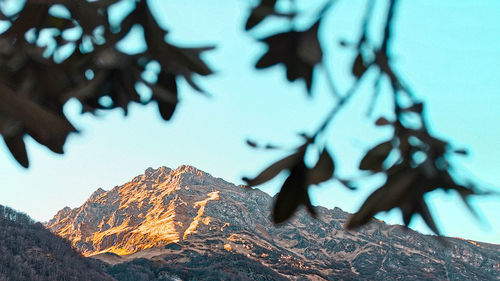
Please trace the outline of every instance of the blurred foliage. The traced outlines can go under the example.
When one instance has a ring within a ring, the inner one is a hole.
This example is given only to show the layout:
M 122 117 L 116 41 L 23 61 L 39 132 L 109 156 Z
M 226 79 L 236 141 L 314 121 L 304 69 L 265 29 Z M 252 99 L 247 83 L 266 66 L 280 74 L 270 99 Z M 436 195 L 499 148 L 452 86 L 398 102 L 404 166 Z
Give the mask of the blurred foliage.
M 448 156 L 452 153 L 466 155 L 466 151 L 452 148 L 448 142 L 432 135 L 429 131 L 423 111 L 424 105 L 407 86 L 391 64 L 390 49 L 391 33 L 398 0 L 389 0 L 381 40 L 370 40 L 368 34 L 375 0 L 368 0 L 366 4 L 366 12 L 360 24 L 361 34 L 357 42 L 340 42 L 341 46 L 355 49 L 357 53 L 351 67 L 351 72 L 356 81 L 344 95 L 336 91 L 335 82 L 330 78 L 331 89 L 338 100 L 334 107 L 314 134 L 310 135 L 303 134 L 304 143 L 298 148 L 294 149 L 290 155 L 272 164 L 253 179 L 243 178 L 251 186 L 256 186 L 266 182 L 285 170 L 289 172 L 276 199 L 273 211 L 273 219 L 275 223 L 281 223 L 289 219 L 302 204 L 314 217 L 316 213 L 309 199 L 308 188 L 328 180 L 336 180 L 349 189 L 353 189 L 353 181 L 338 177 L 334 172 L 334 160 L 326 148 L 326 143 L 321 143 L 318 137 L 328 129 L 329 124 L 356 92 L 367 72 L 374 71 L 378 74 L 374 84 L 371 111 L 377 98 L 380 94 L 380 83 L 388 83 L 393 96 L 394 121 L 382 116 L 376 122 L 376 126 L 391 126 L 394 136 L 367 151 L 359 165 L 359 170 L 366 171 L 370 174 L 383 173 L 387 180 L 367 198 L 359 211 L 354 214 L 347 223 L 346 228 L 352 229 L 365 224 L 378 212 L 398 208 L 402 211 L 404 223 L 408 226 L 414 214 L 420 214 L 432 231 L 439 233 L 425 201 L 424 194 L 437 189 L 456 190 L 468 207 L 473 211 L 467 200 L 470 195 L 487 193 L 478 191 L 472 183 L 462 183 L 453 177 L 453 167 Z M 287 79 L 291 82 L 303 78 L 310 93 L 313 80 L 313 69 L 322 64 L 329 64 L 322 57 L 323 50 L 318 38 L 318 29 L 321 25 L 325 12 L 332 8 L 335 1 L 328 1 L 317 15 L 318 20 L 308 29 L 304 31 L 295 30 L 293 22 L 294 12 L 284 13 L 277 11 L 278 1 L 270 1 L 262 0 L 252 11 L 245 28 L 250 29 L 257 25 L 267 17 L 289 15 L 292 23 L 289 31 L 272 35 L 262 40 L 269 48 L 256 65 L 257 69 L 265 68 L 280 63 L 285 66 Z M 305 159 L 309 149 L 314 146 L 322 152 L 313 168 L 307 167 Z M 260 148 L 255 142 L 248 142 L 252 147 Z
M 28 167 L 29 162 L 23 140 L 23 135 L 29 135 L 56 153 L 63 153 L 63 145 L 69 133 L 77 131 L 63 114 L 63 105 L 71 98 L 76 98 L 82 105 L 84 113 L 121 107 L 127 114 L 127 106 L 133 102 L 145 104 L 156 102 L 162 118 L 169 121 L 175 109 L 178 97 L 176 77 L 183 76 L 197 91 L 203 91 L 193 82 L 192 75 L 208 75 L 213 73 L 200 57 L 202 52 L 213 47 L 184 48 L 171 44 L 165 40 L 166 31 L 160 27 L 144 1 L 137 2 L 135 8 L 116 27 L 110 24 L 108 7 L 120 1 L 116 0 L 94 1 L 27 1 L 20 12 L 12 15 L 1 14 L 2 19 L 10 22 L 10 26 L 0 37 L 0 128 L 0 132 L 12 154 L 22 166 Z M 144 27 L 146 43 L 148 47 L 145 52 L 132 55 L 117 51 L 116 44 L 127 35 L 135 24 Z M 145 70 L 146 65 L 154 60 L 162 66 L 156 83 L 151 83 L 143 79 L 141 75 Z M 40 34 L 50 30 L 56 46 L 50 50 L 39 45 Z M 153 94 L 149 100 L 141 100 L 136 88 L 138 81 L 149 86 Z M 74 48 L 68 57 L 58 61 L 56 53 L 66 47 Z M 65 17 L 53 12 L 54 6 L 64 7 L 71 16 Z M 69 39 L 68 32 L 78 33 L 79 29 L 80 37 Z M 104 101 L 103 97 L 109 98 L 110 104 Z
M 84 112 L 122 108 L 126 114 L 129 103 L 156 103 L 162 118 L 168 121 L 174 112 L 178 101 L 177 78 L 182 77 L 196 90 L 203 93 L 192 77 L 209 75 L 213 73 L 200 54 L 214 47 L 184 48 L 170 43 L 167 31 L 159 25 L 145 0 L 133 1 L 134 9 L 118 24 L 110 24 L 109 9 L 121 0 L 86 1 L 82 0 L 28 0 L 19 12 L 12 14 L 2 11 L 0 19 L 9 25 L 0 37 L 0 133 L 15 159 L 24 167 L 28 167 L 29 161 L 23 138 L 27 134 L 54 152 L 63 154 L 63 146 L 68 135 L 76 130 L 63 113 L 63 105 L 73 97 L 80 102 Z M 257 186 L 273 178 L 283 171 L 290 173 L 284 182 L 273 209 L 273 219 L 276 224 L 288 220 L 302 204 L 315 217 L 316 212 L 309 199 L 308 187 L 330 180 L 336 180 L 352 190 L 354 183 L 335 174 L 334 158 L 318 137 L 325 132 L 338 113 L 357 91 L 368 71 L 379 73 L 373 91 L 373 105 L 380 94 L 380 84 L 387 83 L 393 97 L 394 120 L 381 116 L 375 125 L 392 127 L 393 136 L 367 151 L 358 168 L 371 174 L 384 173 L 387 180 L 366 201 L 347 223 L 348 229 L 364 225 L 377 212 L 400 208 L 407 225 L 415 214 L 420 214 L 434 233 L 438 231 L 424 199 L 424 194 L 437 189 L 456 190 L 466 203 L 469 195 L 481 193 L 470 183 L 459 183 L 453 176 L 453 166 L 448 157 L 451 153 L 466 154 L 464 150 L 456 150 L 446 141 L 438 138 L 430 133 L 423 112 L 424 103 L 418 100 L 391 65 L 390 42 L 398 0 L 389 0 L 381 40 L 370 40 L 368 32 L 375 0 L 367 0 L 365 15 L 360 23 L 361 35 L 357 42 L 340 42 L 341 46 L 354 49 L 357 53 L 350 70 L 356 81 L 346 93 L 337 92 L 332 76 L 329 82 L 337 102 L 313 135 L 302 134 L 303 144 L 293 150 L 290 155 L 268 167 L 253 179 L 243 178 L 251 186 Z M 294 0 L 262 0 L 251 10 L 244 29 L 251 30 L 272 16 L 289 19 L 289 28 L 259 40 L 269 47 L 255 65 L 258 70 L 281 64 L 286 68 L 286 78 L 290 81 L 303 80 L 310 95 L 314 81 L 313 69 L 328 63 L 323 55 L 325 51 L 318 37 L 325 14 L 334 7 L 336 0 L 329 0 L 317 12 L 314 22 L 306 29 L 297 29 L 295 22 L 298 13 L 294 9 Z M 132 55 L 119 51 L 116 46 L 135 26 L 143 27 L 147 48 L 144 52 Z M 148 81 L 141 76 L 150 62 L 157 62 L 161 68 L 155 82 Z M 319 148 L 321 153 L 314 167 L 308 167 L 304 160 L 311 147 Z M 152 96 L 144 100 L 137 91 L 138 82 L 152 89 Z M 53 48 L 41 47 L 41 33 L 52 33 Z M 256 142 L 247 141 L 254 148 L 281 149 L 275 145 L 259 146 Z M 290 2 L 290 10 L 285 12 L 278 8 L 282 2 Z M 58 9 L 68 13 L 53 12 Z

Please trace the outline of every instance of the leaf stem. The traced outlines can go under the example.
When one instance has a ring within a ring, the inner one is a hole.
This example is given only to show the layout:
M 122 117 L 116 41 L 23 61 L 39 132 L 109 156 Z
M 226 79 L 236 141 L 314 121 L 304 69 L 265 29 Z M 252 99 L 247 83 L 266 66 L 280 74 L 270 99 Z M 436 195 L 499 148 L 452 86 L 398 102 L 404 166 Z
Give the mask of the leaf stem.
M 317 130 L 312 137 L 313 141 L 315 140 L 317 136 L 323 132 L 328 126 L 329 124 L 337 114 L 347 103 L 354 95 L 360 83 L 364 76 L 360 77 L 362 78 L 356 80 L 356 81 L 347 92 L 344 96 L 342 96 L 335 106 L 334 106 L 325 119 L 321 125 Z
M 320 64 L 320 65 L 324 72 L 327 82 L 327 84 L 334 97 L 337 99 L 341 99 L 342 97 L 337 87 L 334 82 L 332 74 L 328 66 L 324 62 Z

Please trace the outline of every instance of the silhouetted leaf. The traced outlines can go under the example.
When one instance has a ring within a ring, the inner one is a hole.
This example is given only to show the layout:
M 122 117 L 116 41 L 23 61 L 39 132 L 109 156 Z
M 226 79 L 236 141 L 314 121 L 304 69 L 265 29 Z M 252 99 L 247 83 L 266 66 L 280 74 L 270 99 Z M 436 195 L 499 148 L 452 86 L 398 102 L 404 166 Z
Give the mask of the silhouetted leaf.
M 253 8 L 246 22 L 245 29 L 245 30 L 249 30 L 251 29 L 262 21 L 266 16 L 270 15 L 274 11 L 274 7 L 276 2 L 276 0 L 262 0 L 260 4 Z
M 284 183 L 278 195 L 274 205 L 272 218 L 274 223 L 278 224 L 284 222 L 290 218 L 301 204 L 311 205 L 307 194 L 306 177 L 307 168 L 301 160 L 292 168 L 290 174 Z
M 109 94 L 113 102 L 113 107 L 119 107 L 123 109 L 125 114 L 128 114 L 128 106 L 130 102 L 140 102 L 140 97 L 135 88 L 135 83 L 137 79 L 133 72 L 124 70 L 116 70 L 111 73 L 111 78 L 112 83 L 111 90 Z
M 366 72 L 367 68 L 364 63 L 364 61 L 361 53 L 359 53 L 355 59 L 355 60 L 352 67 L 352 74 L 359 79 L 362 75 Z
M 49 7 L 48 3 L 35 3 L 28 1 L 27 2 L 24 7 L 19 14 L 12 24 L 4 34 L 2 34 L 3 36 L 14 37 L 18 37 L 22 40 L 26 40 L 25 33 L 30 29 L 34 27 L 37 29 L 44 24 L 45 20 L 48 16 L 48 11 Z
M 463 203 L 464 203 L 467 208 L 476 219 L 479 219 L 480 217 L 478 213 L 472 206 L 468 200 L 470 195 L 477 194 L 477 193 L 470 189 L 465 187 L 464 186 L 461 190 L 457 188 L 454 189 L 457 190 Z
M 6 16 L 3 11 L 0 10 L 0 20 L 4 20 L 5 21 L 10 20 L 10 17 Z
M 110 5 L 109 1 L 98 1 L 92 2 L 82 3 L 82 1 L 64 1 L 66 5 L 65 5 L 71 13 L 72 18 L 76 20 L 82 28 L 83 34 L 92 36 L 95 29 L 100 26 L 107 26 L 108 24 L 106 16 L 106 8 Z
M 34 102 L 15 93 L 2 83 L 0 83 L 0 100 L 3 100 L 0 104 L 0 112 L 10 117 L 20 121 L 26 128 L 29 133 L 33 138 L 53 151 L 57 153 L 63 153 L 63 145 L 69 132 L 76 132 L 76 130 L 64 116 L 60 116 L 42 107 Z
M 175 110 L 177 104 L 176 95 L 175 95 L 161 86 L 157 84 L 151 86 L 152 91 L 155 97 L 154 100 L 158 101 L 157 102 L 159 111 L 161 116 L 163 120 L 170 120 Z
M 64 18 L 56 17 L 49 15 L 47 18 L 46 22 L 43 26 L 43 27 L 48 28 L 57 28 L 57 29 L 62 31 L 63 30 L 71 28 L 75 26 L 74 22 L 72 20 Z
M 459 194 L 461 199 L 469 210 L 475 217 L 479 218 L 477 212 L 470 204 L 468 200 L 470 195 L 487 195 L 489 192 L 481 192 L 477 190 L 471 185 L 462 185 L 457 183 L 451 176 L 448 171 L 442 171 L 439 175 L 436 185 L 442 188 L 447 191 L 450 190 L 455 190 Z
M 291 64 L 290 61 L 294 59 L 298 38 L 299 37 L 298 32 L 290 31 L 291 32 L 280 33 L 260 40 L 267 44 L 269 48 L 266 54 L 263 55 L 256 64 L 256 69 L 266 68 L 275 65 L 279 63 Z
M 418 211 L 421 215 L 424 221 L 431 230 L 435 233 L 439 235 L 440 233 L 432 217 L 425 201 L 422 199 L 420 202 L 419 211 Z
M 402 202 L 406 197 L 409 190 L 418 174 L 415 169 L 407 169 L 401 168 L 400 170 L 391 175 L 389 175 L 384 185 L 372 193 L 365 201 L 359 210 L 351 216 L 346 225 L 347 229 L 353 229 L 365 224 L 377 213 L 381 211 L 387 211 L 395 207 L 401 206 Z
M 260 145 L 256 142 L 252 140 L 246 140 L 247 145 L 248 145 L 253 148 L 259 149 L 270 150 L 280 149 L 281 147 L 277 145 L 268 143 L 269 144 L 264 145 Z
M 351 216 L 346 224 L 346 228 L 350 230 L 361 226 L 367 223 L 376 213 L 380 211 L 377 206 L 382 199 L 385 195 L 386 191 L 380 188 L 371 194 L 365 201 L 361 207 L 356 213 Z
M 248 145 L 253 148 L 257 148 L 257 143 L 251 140 L 246 140 L 247 145 Z
M 63 100 L 67 100 L 73 97 L 77 98 L 79 100 L 84 103 L 86 99 L 96 98 L 100 95 L 101 89 L 104 82 L 108 76 L 108 71 L 106 70 L 95 74 L 94 79 L 91 80 L 78 87 L 72 89 L 63 95 Z
M 148 46 L 148 50 L 154 59 L 158 61 L 164 71 L 170 73 L 183 76 L 190 85 L 196 90 L 202 93 L 206 93 L 194 82 L 192 77 L 194 73 L 204 76 L 209 75 L 213 73 L 206 63 L 200 57 L 202 52 L 214 49 L 216 47 L 211 46 L 195 48 L 181 48 L 168 43 L 164 39 L 166 32 L 160 27 L 147 7 L 144 0 L 139 6 L 144 15 L 141 19 L 145 30 L 145 39 Z
M 424 142 L 425 142 L 430 146 L 437 155 L 444 155 L 446 152 L 449 145 L 448 142 L 444 141 L 444 140 L 433 137 L 427 134 L 424 134 L 425 139 Z
M 302 160 L 304 151 L 298 150 L 292 154 L 276 162 L 264 170 L 257 176 L 253 179 L 245 178 L 242 179 L 250 186 L 256 186 L 264 183 L 270 180 L 279 174 L 282 170 L 289 170 L 293 168 L 298 162 Z
M 468 151 L 465 149 L 456 149 L 452 151 L 453 153 L 467 156 L 468 155 Z
M 298 42 L 298 47 L 297 54 L 301 59 L 304 62 L 311 66 L 313 66 L 321 62 L 322 58 L 322 51 L 320 43 L 318 37 L 318 32 L 320 24 L 319 20 L 307 30 L 298 34 L 300 34 L 300 39 Z
M 0 37 L 0 89 L 6 88 L 8 94 L 0 93 L 0 115 L 18 124 L 21 136 L 28 135 L 55 152 L 62 153 L 64 143 L 69 132 L 76 131 L 63 114 L 63 105 L 74 96 L 81 103 L 83 112 L 95 113 L 99 109 L 105 110 L 120 107 L 127 114 L 129 103 L 134 102 L 141 102 L 135 86 L 149 61 L 159 61 L 162 71 L 159 75 L 159 83 L 152 85 L 146 82 L 153 92 L 151 100 L 156 100 L 161 117 L 166 120 L 170 119 L 175 110 L 177 102 L 177 90 L 175 80 L 176 76 L 183 76 L 190 85 L 197 90 L 202 91 L 195 83 L 194 75 L 210 75 L 212 71 L 201 57 L 203 52 L 214 47 L 192 48 L 181 48 L 165 41 L 166 31 L 159 26 L 148 8 L 146 1 L 136 1 L 134 9 L 117 25 L 111 26 L 108 16 L 108 8 L 120 0 L 80 1 L 56 0 L 52 1 L 26 1 L 22 10 L 18 13 L 4 18 L 12 23 Z M 123 39 L 136 24 L 144 26 L 147 49 L 141 54 L 134 55 L 118 52 L 115 44 Z M 36 42 L 40 31 L 50 29 L 56 44 L 55 48 L 58 52 L 72 44 L 76 45 L 76 49 L 69 56 L 56 63 L 53 48 L 39 47 Z M 53 15 L 47 11 L 55 4 L 61 4 L 70 11 L 68 16 Z M 81 26 L 83 35 L 66 37 L 64 31 L 75 26 Z M 20 151 L 13 149 L 14 156 L 19 160 L 23 158 Z M 9 138 L 13 134 L 2 132 L 3 137 Z M 103 97 L 110 98 L 111 102 L 104 102 Z M 169 80 L 166 84 L 160 80 Z M 162 79 L 166 74 L 169 79 Z M 2 10 L 0 17 L 5 15 Z M 25 35 L 30 30 L 30 36 Z M 15 142 L 7 140 L 11 144 Z
M 190 71 L 198 74 L 204 76 L 208 75 L 213 74 L 213 72 L 204 61 L 200 57 L 203 52 L 213 50 L 215 49 L 215 46 L 208 46 L 196 48 L 179 48 L 170 44 L 171 51 L 174 58 L 179 58 L 179 64 L 185 64 Z
M 377 126 L 381 126 L 390 125 L 393 123 L 391 122 L 385 118 L 383 117 L 381 117 L 377 119 L 375 123 Z
M 134 10 L 130 13 L 120 22 L 119 31 L 116 31 L 112 29 L 111 30 L 107 30 L 107 33 L 108 43 L 114 44 L 126 36 L 130 31 L 134 25 L 135 24 L 139 21 L 139 10 L 135 9 L 137 10 Z M 113 32 L 117 32 L 118 33 L 113 33 Z
M 178 93 L 175 75 L 168 73 L 164 71 L 161 71 L 158 76 L 157 84 L 151 86 L 153 93 L 152 99 L 157 101 L 159 110 L 161 115 L 164 120 L 170 120 L 175 110 L 178 100 Z
M 304 196 L 304 202 L 303 202 L 306 208 L 306 209 L 312 217 L 316 218 L 318 215 L 316 209 L 312 204 L 310 200 L 310 199 L 307 188 L 306 188 Z
M 270 150 L 279 149 L 280 147 L 276 145 L 272 144 L 266 144 L 264 147 L 264 149 Z
M 18 162 L 20 164 L 24 167 L 26 168 L 29 166 L 29 162 L 27 153 L 23 139 L 22 135 L 18 134 L 19 135 L 9 136 L 5 136 L 4 134 L 3 138 L 7 147 L 11 153 Z
M 378 171 L 382 170 L 382 165 L 385 160 L 388 156 L 393 148 L 393 147 L 390 141 L 386 141 L 374 147 L 368 151 L 361 161 L 359 166 L 360 170 L 365 170 Z
M 420 103 L 416 103 L 411 106 L 406 108 L 402 108 L 402 111 L 405 112 L 413 112 L 421 114 L 423 110 L 423 103 L 419 102 Z
M 259 60 L 256 64 L 256 69 L 266 68 L 281 63 L 285 64 L 287 79 L 292 82 L 299 78 L 304 79 L 309 93 L 312 87 L 313 71 L 314 66 L 320 62 L 322 58 L 322 50 L 317 36 L 320 20 L 307 30 L 302 32 L 292 31 L 276 34 L 260 40 L 268 45 L 268 51 Z
M 334 173 L 335 168 L 333 159 L 325 147 L 322 153 L 319 158 L 314 168 L 311 169 L 308 173 L 308 184 L 313 184 L 313 185 L 321 183 L 328 180 L 332 178 Z

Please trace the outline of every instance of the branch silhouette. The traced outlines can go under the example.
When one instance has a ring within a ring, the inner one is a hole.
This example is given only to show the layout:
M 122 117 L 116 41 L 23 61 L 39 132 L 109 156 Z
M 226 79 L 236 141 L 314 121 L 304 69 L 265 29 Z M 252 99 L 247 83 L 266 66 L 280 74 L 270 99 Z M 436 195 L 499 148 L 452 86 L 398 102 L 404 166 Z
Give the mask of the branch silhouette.
M 167 30 L 160 26 L 145 0 L 133 1 L 134 9 L 117 24 L 112 24 L 107 11 L 121 0 L 73 1 L 56 0 L 52 1 L 28 0 L 18 12 L 1 11 L 0 16 L 9 26 L 0 36 L 0 133 L 13 156 L 24 168 L 30 165 L 23 137 L 29 135 L 55 153 L 63 153 L 63 146 L 68 135 L 76 130 L 62 110 L 67 100 L 76 99 L 81 103 L 84 112 L 122 108 L 126 115 L 130 103 L 148 104 L 155 103 L 162 118 L 167 121 L 171 119 L 178 101 L 177 79 L 183 78 L 198 92 L 205 93 L 192 78 L 212 75 L 211 69 L 201 55 L 215 47 L 185 48 L 171 43 Z M 255 179 L 243 178 L 251 186 L 257 186 L 275 177 L 283 170 L 289 171 L 273 208 L 273 218 L 276 223 L 285 222 L 302 204 L 313 216 L 317 213 L 309 200 L 308 187 L 330 180 L 335 180 L 352 190 L 356 182 L 336 176 L 334 158 L 327 149 L 327 142 L 318 137 L 326 132 L 335 118 L 357 93 L 360 85 L 367 82 L 367 72 L 377 72 L 368 114 L 373 114 L 377 98 L 388 83 L 393 100 L 394 121 L 382 115 L 376 122 L 377 126 L 392 127 L 393 136 L 367 151 L 358 168 L 368 174 L 384 174 L 387 180 L 368 197 L 360 209 L 347 223 L 347 228 L 355 228 L 367 223 L 376 213 L 396 208 L 402 209 L 404 223 L 409 224 L 415 213 L 420 215 L 434 232 L 439 233 L 424 198 L 425 194 L 437 189 L 456 190 L 467 205 L 470 195 L 488 193 L 478 189 L 470 182 L 459 182 L 454 176 L 454 163 L 450 162 L 449 154 L 467 154 L 464 150 L 453 148 L 448 141 L 438 138 L 429 131 L 424 111 L 425 106 L 392 66 L 391 45 L 399 0 L 389 0 L 379 47 L 372 39 L 371 30 L 375 1 L 367 0 L 363 17 L 360 24 L 361 35 L 356 43 L 340 42 L 341 46 L 355 49 L 356 55 L 350 69 L 355 81 L 345 93 L 340 92 L 330 70 L 330 62 L 324 56 L 325 49 L 317 36 L 325 24 L 324 19 L 340 0 L 329 0 L 315 13 L 314 20 L 306 29 L 299 29 L 296 23 L 301 13 L 292 6 L 289 11 L 283 11 L 277 7 L 284 0 L 263 0 L 251 10 L 244 29 L 249 31 L 261 25 L 269 18 L 284 18 L 289 20 L 288 30 L 272 34 L 258 40 L 268 46 L 268 51 L 254 64 L 257 71 L 280 64 L 285 66 L 287 81 L 304 81 L 308 95 L 312 96 L 312 87 L 318 78 L 313 73 L 315 68 L 321 67 L 336 103 L 312 135 L 302 134 L 303 143 L 292 151 L 290 155 L 265 169 Z M 147 48 L 144 52 L 132 55 L 119 51 L 115 45 L 137 25 L 143 26 Z M 154 82 L 143 80 L 142 75 L 149 64 L 157 61 L 161 68 Z M 313 146 L 319 148 L 320 154 L 314 167 L 308 167 L 304 160 Z M 152 96 L 144 101 L 136 89 L 136 83 L 142 83 L 152 91 Z M 52 33 L 50 47 L 40 45 L 40 34 L 49 29 Z M 281 149 L 281 145 L 269 144 L 262 146 L 254 141 L 248 141 L 249 146 L 266 149 Z M 52 9 L 56 4 L 70 13 L 54 13 Z M 74 28 L 81 31 L 76 39 L 67 35 Z M 110 103 L 102 100 L 107 97 Z

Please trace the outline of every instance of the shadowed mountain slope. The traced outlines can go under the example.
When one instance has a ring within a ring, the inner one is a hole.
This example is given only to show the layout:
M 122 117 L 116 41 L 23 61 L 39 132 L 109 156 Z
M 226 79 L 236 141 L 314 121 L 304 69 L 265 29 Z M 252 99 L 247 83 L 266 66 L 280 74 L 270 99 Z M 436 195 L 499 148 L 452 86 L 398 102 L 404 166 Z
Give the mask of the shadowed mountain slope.
M 76 252 L 71 247 L 67 242 L 48 231 L 40 223 L 36 223 L 26 215 L 17 212 L 9 208 L 0 205 L 0 281 L 46 281 L 75 280 L 73 281 L 115 280 L 102 270 L 98 262 L 90 259 L 86 259 Z

